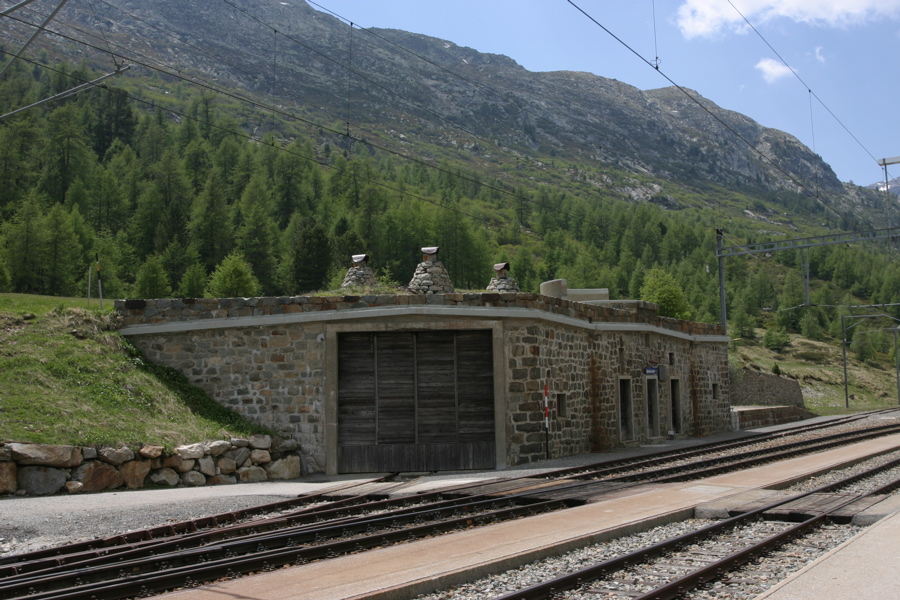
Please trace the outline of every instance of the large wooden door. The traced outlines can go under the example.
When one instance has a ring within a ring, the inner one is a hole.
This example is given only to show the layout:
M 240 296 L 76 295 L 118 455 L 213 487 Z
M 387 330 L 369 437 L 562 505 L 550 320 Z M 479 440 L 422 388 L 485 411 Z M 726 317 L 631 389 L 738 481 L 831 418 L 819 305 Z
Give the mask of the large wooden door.
M 338 467 L 340 473 L 488 469 L 495 467 L 495 436 L 493 382 L 492 337 L 491 331 L 421 331 L 412 332 L 344 333 L 338 335 Z

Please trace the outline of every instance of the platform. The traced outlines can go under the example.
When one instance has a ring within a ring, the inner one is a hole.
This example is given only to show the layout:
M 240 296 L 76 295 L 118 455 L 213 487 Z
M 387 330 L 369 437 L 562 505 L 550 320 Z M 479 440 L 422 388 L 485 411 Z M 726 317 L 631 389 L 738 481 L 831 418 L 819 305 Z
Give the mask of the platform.
M 571 509 L 530 517 L 525 521 L 512 521 L 439 537 L 426 539 L 367 552 L 166 594 L 159 597 L 172 600 L 398 600 L 459 584 L 568 550 L 692 516 L 696 506 L 738 495 L 760 488 L 783 488 L 812 474 L 857 461 L 864 457 L 900 447 L 900 435 L 892 435 L 816 454 L 778 462 L 737 473 L 720 475 L 691 482 L 636 487 L 633 493 Z
M 895 513 L 868 528 L 781 583 L 759 596 L 755 600 L 834 600 L 891 599 L 900 598 L 900 572 L 896 569 L 900 558 L 900 545 L 896 544 L 900 536 L 900 513 Z

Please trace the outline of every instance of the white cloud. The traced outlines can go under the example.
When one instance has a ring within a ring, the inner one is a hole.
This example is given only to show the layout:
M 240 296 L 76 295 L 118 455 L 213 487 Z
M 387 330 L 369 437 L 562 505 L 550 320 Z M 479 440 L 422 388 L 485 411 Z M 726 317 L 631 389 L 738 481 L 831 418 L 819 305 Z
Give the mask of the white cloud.
M 817 46 L 814 51 L 814 56 L 817 61 L 823 64 L 827 63 L 826 62 L 826 59 L 822 52 L 823 49 L 822 46 Z
M 791 75 L 793 71 L 783 63 L 770 58 L 763 58 L 755 66 L 755 68 L 761 71 L 764 79 L 767 83 L 772 83 L 784 77 Z
M 732 0 L 733 7 L 726 0 L 685 0 L 678 10 L 677 23 L 685 38 L 717 36 L 727 31 L 743 32 L 748 27 L 738 10 L 755 26 L 770 20 L 782 17 L 797 22 L 834 27 L 844 27 L 883 18 L 900 19 L 900 0 Z

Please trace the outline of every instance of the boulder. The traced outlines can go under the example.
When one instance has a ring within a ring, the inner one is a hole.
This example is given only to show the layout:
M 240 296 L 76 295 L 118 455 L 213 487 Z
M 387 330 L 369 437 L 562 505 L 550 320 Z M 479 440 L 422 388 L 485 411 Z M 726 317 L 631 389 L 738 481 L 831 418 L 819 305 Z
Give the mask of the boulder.
M 282 480 L 299 478 L 301 474 L 301 461 L 299 455 L 290 455 L 269 464 L 264 467 L 270 480 Z
M 296 451 L 299 447 L 299 443 L 295 440 L 291 438 L 280 440 L 277 449 L 282 452 L 291 452 Z
M 240 448 L 249 446 L 249 440 L 242 438 L 231 438 L 230 443 L 234 446 Z
M 80 482 L 84 484 L 83 492 L 92 492 L 120 487 L 124 482 L 124 477 L 113 465 L 97 460 L 85 462 L 72 472 L 72 479 Z
M 16 492 L 18 488 L 17 481 L 17 467 L 16 463 L 10 462 L 0 462 L 0 494 L 7 493 L 11 494 Z
M 182 473 L 180 477 L 181 482 L 186 486 L 194 487 L 198 486 L 202 486 L 206 484 L 206 477 L 198 471 L 187 471 L 189 472 Z
M 197 461 L 199 469 L 201 473 L 207 476 L 212 476 L 216 475 L 216 465 L 214 459 L 210 456 L 205 456 Z
M 0 444 L 0 462 L 12 461 L 12 455 L 10 447 L 7 445 Z
M 269 463 L 272 459 L 270 454 L 267 450 L 255 449 L 250 452 L 250 459 L 252 463 L 256 465 Z
M 96 448 L 92 447 L 81 447 L 82 452 L 83 460 L 92 460 L 97 458 L 98 452 Z
M 227 451 L 224 455 L 225 457 L 230 458 L 235 461 L 236 464 L 241 465 L 249 458 L 250 454 L 250 450 L 245 447 L 240 447 Z
M 249 440 L 249 444 L 251 448 L 255 449 L 259 449 L 268 450 L 272 445 L 272 440 L 271 436 L 263 434 L 253 434 Z
M 237 470 L 237 466 L 236 462 L 232 459 L 227 457 L 220 457 L 216 464 L 218 469 L 220 473 L 225 475 L 233 473 Z
M 125 446 L 117 449 L 108 447 L 101 448 L 98 452 L 98 458 L 100 460 L 113 465 L 118 466 L 135 459 L 134 452 L 129 448 Z
M 139 455 L 144 458 L 151 459 L 155 459 L 159 458 L 162 454 L 164 450 L 163 446 L 153 445 L 143 445 L 139 451 Z
M 203 457 L 206 453 L 206 445 L 201 443 L 181 446 L 175 448 L 175 453 L 183 459 L 198 459 Z
M 180 480 L 178 474 L 172 469 L 168 467 L 164 467 L 152 472 L 150 475 L 150 482 L 161 485 L 176 486 Z
M 65 484 L 67 479 L 66 474 L 63 470 L 44 466 L 25 466 L 17 469 L 17 481 L 19 490 L 31 495 L 42 495 L 53 494 L 59 491 Z
M 127 488 L 130 489 L 138 489 L 143 487 L 146 477 L 150 471 L 151 465 L 149 460 L 133 460 L 120 465 L 119 470 L 123 477 Z
M 237 470 L 236 475 L 238 480 L 243 483 L 249 483 L 265 481 L 267 480 L 267 473 L 263 468 L 256 466 L 252 466 L 248 467 L 243 467 Z
M 218 457 L 220 456 L 230 449 L 231 449 L 232 445 L 229 441 L 219 440 L 212 442 L 208 444 L 208 453 L 213 457 Z
M 46 466 L 58 468 L 70 468 L 81 464 L 83 457 L 80 447 L 63 445 L 28 444 L 12 443 L 7 445 L 11 454 L 11 458 L 21 465 L 29 465 Z
M 84 486 L 81 482 L 75 481 L 67 481 L 64 487 L 67 493 L 72 494 L 76 494 L 84 491 Z

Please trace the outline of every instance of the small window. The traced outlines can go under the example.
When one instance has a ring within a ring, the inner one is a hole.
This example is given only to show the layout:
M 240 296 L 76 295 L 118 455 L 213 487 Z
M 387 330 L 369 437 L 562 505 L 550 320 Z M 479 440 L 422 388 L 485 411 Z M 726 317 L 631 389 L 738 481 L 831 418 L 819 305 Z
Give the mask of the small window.
M 674 366 L 675 362 L 674 353 L 669 351 L 668 356 L 668 365 L 670 366 Z
M 556 405 L 557 417 L 567 417 L 566 395 L 562 393 L 558 393 L 556 396 Z
M 712 386 L 712 399 L 714 400 L 718 400 L 719 398 L 719 384 L 717 383 L 713 383 Z

